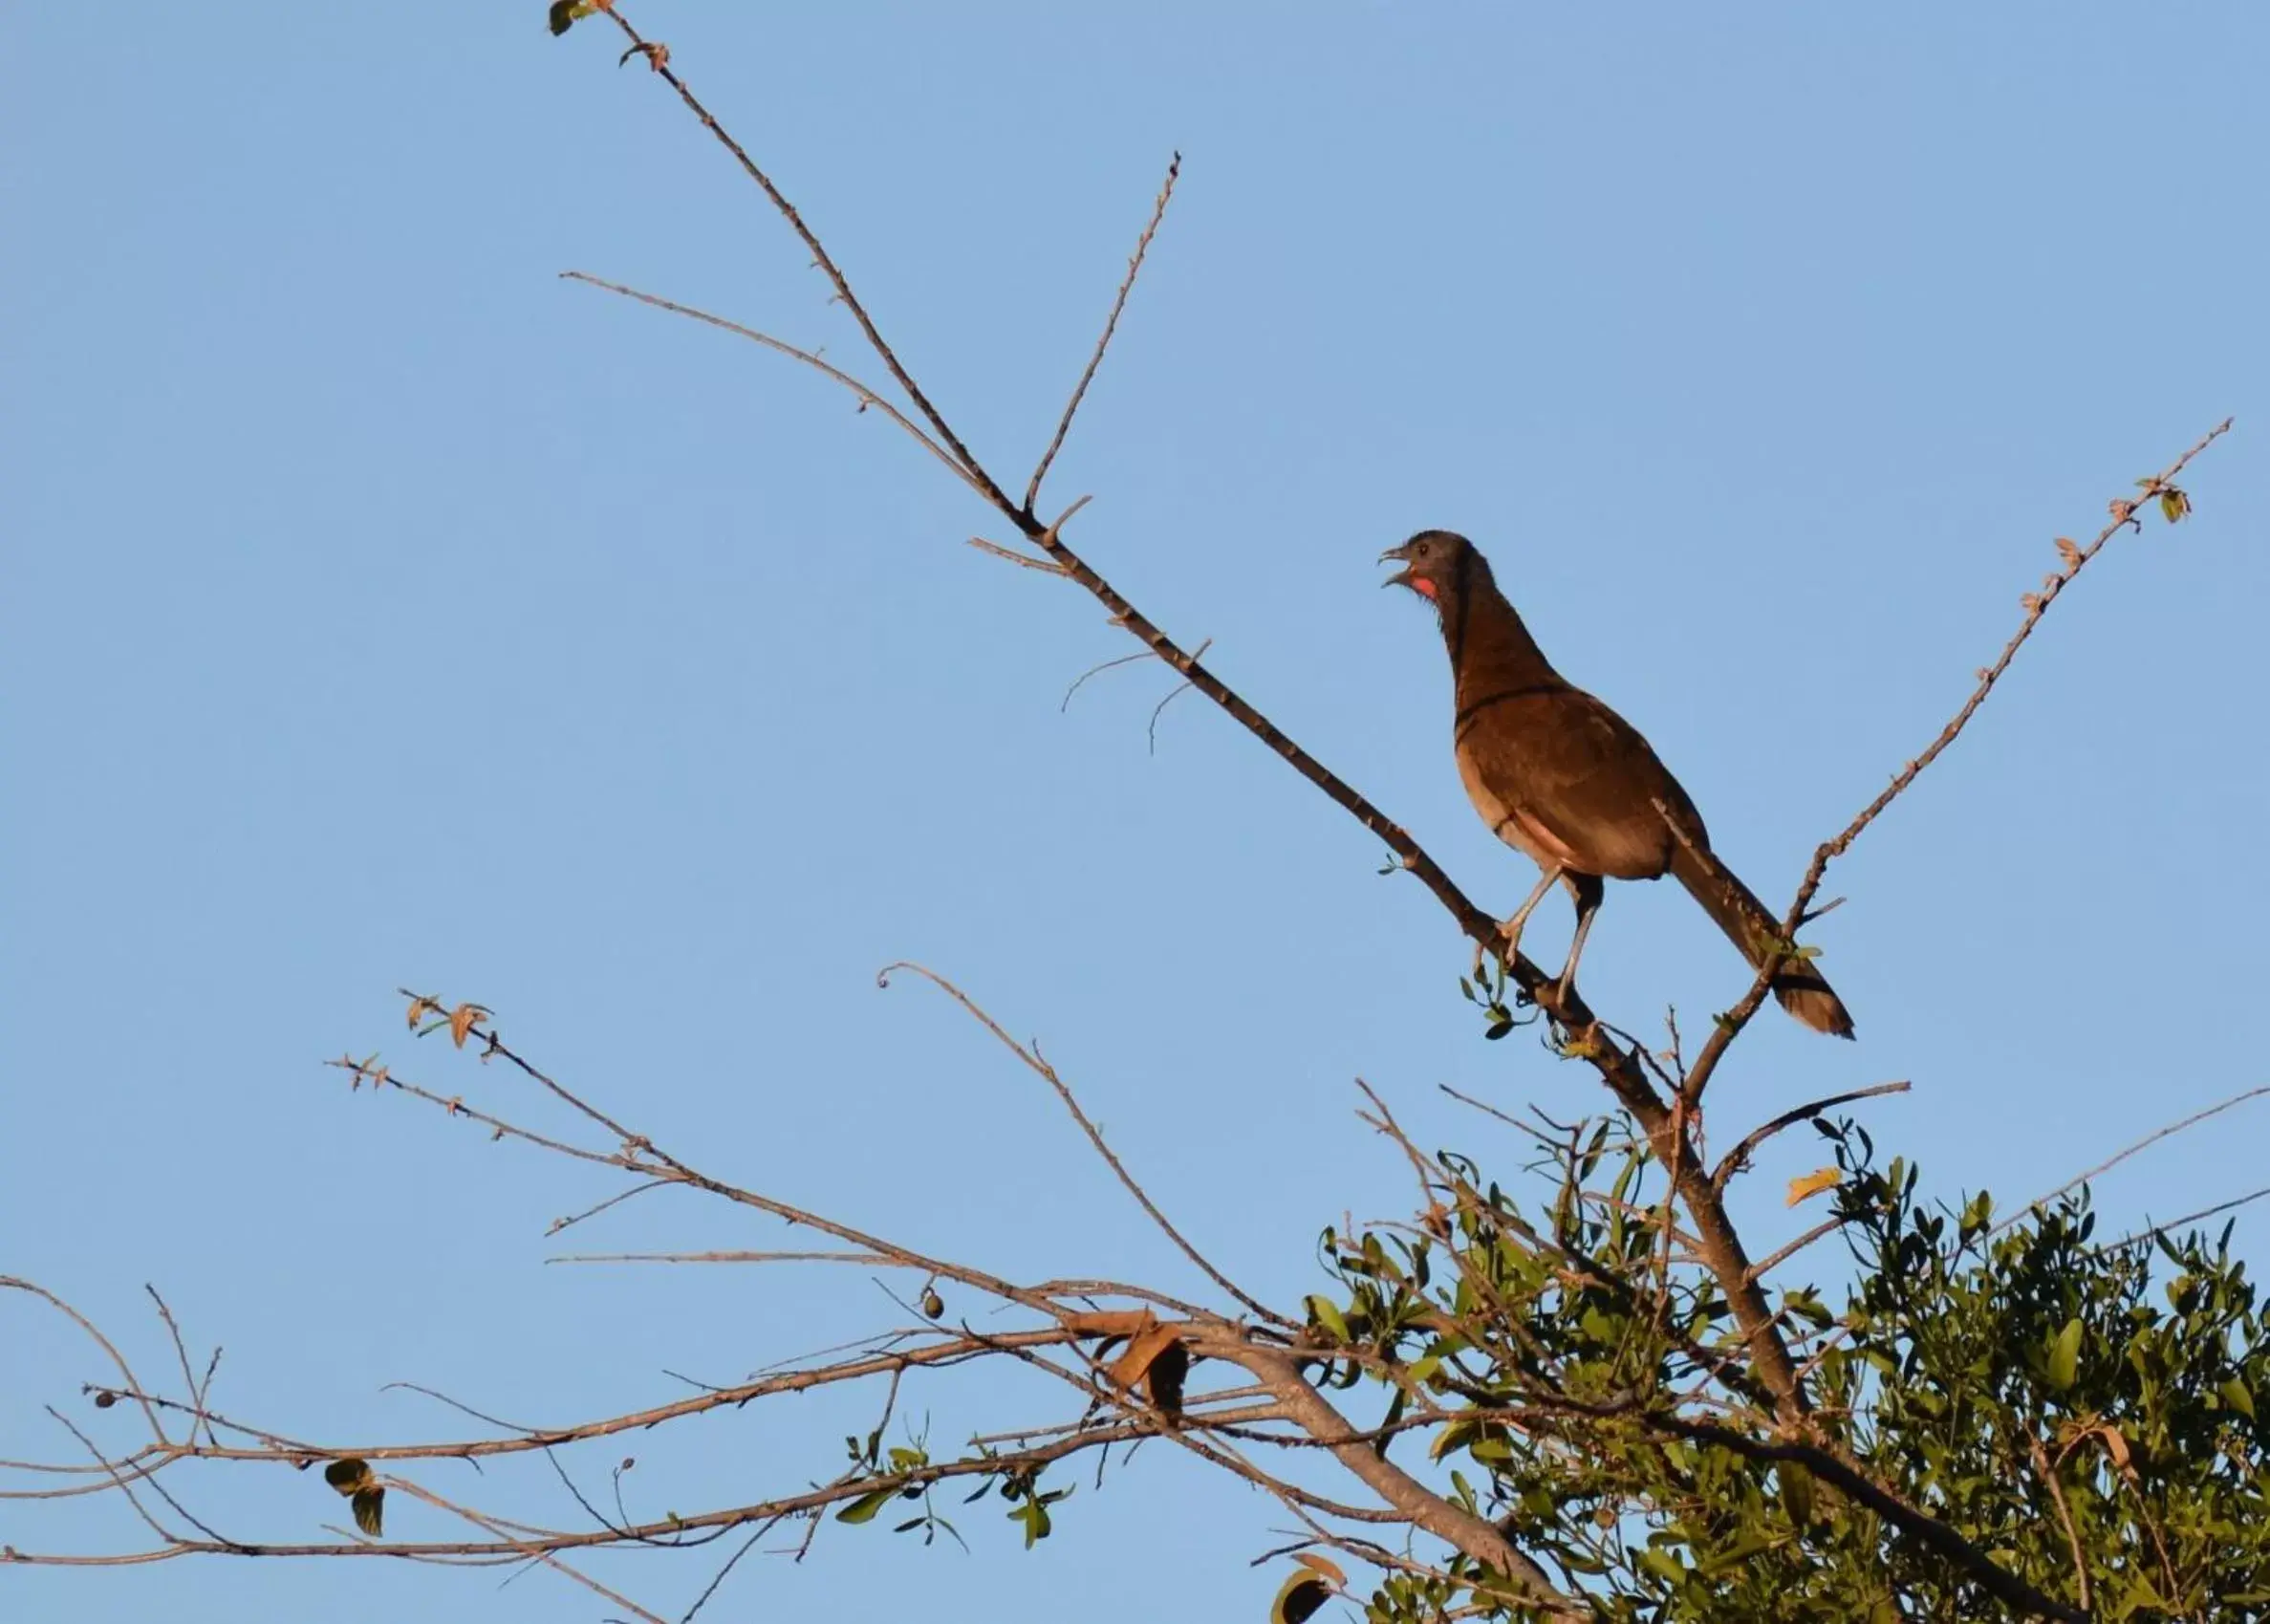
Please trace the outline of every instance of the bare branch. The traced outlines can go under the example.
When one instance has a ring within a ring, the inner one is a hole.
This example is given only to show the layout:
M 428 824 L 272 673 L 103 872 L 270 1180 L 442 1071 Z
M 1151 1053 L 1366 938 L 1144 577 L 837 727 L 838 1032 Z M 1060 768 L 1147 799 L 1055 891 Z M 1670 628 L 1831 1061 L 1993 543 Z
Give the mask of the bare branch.
M 645 51 L 658 76 L 677 93 L 684 104 L 736 161 L 805 245 L 874 350 L 909 399 L 963 468 L 982 496 L 1005 512 L 1016 509 L 905 369 L 846 278 L 795 207 L 668 65 L 666 52 L 659 58 L 619 10 L 611 6 L 607 11 L 637 50 Z
M 1258 1301 L 1230 1281 L 1180 1233 L 1121 1163 L 1053 1067 L 1034 1050 L 1017 1042 L 953 983 L 916 962 L 900 961 L 884 967 L 877 975 L 877 985 L 887 987 L 892 971 L 903 969 L 916 973 L 941 989 L 1032 1071 L 1049 1083 L 1113 1175 L 1173 1244 L 1217 1286 L 1251 1312 L 1267 1322 L 1288 1327 L 1294 1324 Z
M 2027 1213 L 2044 1208 L 2048 1202 L 2093 1180 L 2151 1145 L 2247 1101 L 2270 1093 L 2270 1084 L 2249 1089 L 2147 1135 L 2103 1161 L 2033 1201 L 1989 1232 L 1997 1236 L 2022 1220 Z
M 1814 1119 L 1832 1107 L 1861 1099 L 1909 1092 L 1911 1083 L 1901 1080 L 1840 1093 L 1798 1107 L 1776 1117 L 1752 1132 L 1724 1158 L 1711 1177 L 1712 1186 L 1722 1189 L 1734 1175 L 1745 1165 L 1751 1153 L 1766 1139 L 1798 1123 Z
M 856 378 L 829 363 L 816 353 L 800 348 L 760 331 L 688 306 L 575 270 L 559 273 L 562 279 L 583 283 L 742 336 L 813 368 L 853 393 L 861 402 L 861 410 L 872 407 L 883 413 L 937 458 L 962 481 L 984 496 L 986 488 L 978 476 L 952 456 L 899 409 Z
M 2048 578 L 2039 592 L 2025 595 L 2025 611 L 2019 626 L 1993 664 L 1979 672 L 1976 687 L 1954 716 L 1919 755 L 1906 764 L 1884 790 L 1855 815 L 1842 832 L 1819 848 L 1799 888 L 1784 930 L 1790 936 L 1819 887 L 1829 863 L 1848 850 L 1855 840 L 1964 730 L 2056 598 L 2116 533 L 2130 524 L 2138 507 L 2168 490 L 2192 461 L 2231 429 L 2236 419 L 2227 417 L 2144 486 L 2136 497 L 2115 499 L 2109 506 L 2111 519 L 2089 543 L 2064 554 L 2064 571 Z
M 2159 1236 L 2207 1218 L 2246 1205 L 2270 1196 L 2270 1186 L 2265 1186 L 2243 1195 L 2132 1233 L 2119 1240 L 2092 1248 L 2093 1252 L 2115 1250 L 2149 1242 Z
M 1026 513 L 1033 512 L 1044 480 L 1066 439 L 1078 409 L 1111 342 L 1153 239 L 1163 219 L 1178 177 L 1180 153 L 1174 153 L 1149 220 L 1136 244 L 1104 328 L 1059 421 L 1054 433 L 1032 474 L 1026 492 L 1023 506 Z

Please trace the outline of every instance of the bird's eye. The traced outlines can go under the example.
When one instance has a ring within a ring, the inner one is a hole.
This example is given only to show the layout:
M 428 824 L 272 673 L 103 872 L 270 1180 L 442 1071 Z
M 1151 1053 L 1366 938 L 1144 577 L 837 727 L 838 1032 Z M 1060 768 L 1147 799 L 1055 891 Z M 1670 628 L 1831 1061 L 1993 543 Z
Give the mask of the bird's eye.
M 1422 542 L 1414 547 L 1414 556 L 1422 558 L 1428 555 L 1430 552 L 1430 544 Z

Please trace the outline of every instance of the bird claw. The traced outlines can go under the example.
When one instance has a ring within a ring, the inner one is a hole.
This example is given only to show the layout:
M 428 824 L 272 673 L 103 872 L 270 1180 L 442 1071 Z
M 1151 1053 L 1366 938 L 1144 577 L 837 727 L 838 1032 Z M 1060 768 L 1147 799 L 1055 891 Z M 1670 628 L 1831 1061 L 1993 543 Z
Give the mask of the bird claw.
M 1522 920 L 1510 920 L 1499 923 L 1498 932 L 1501 942 L 1493 948 L 1486 948 L 1480 941 L 1475 944 L 1472 964 L 1472 977 L 1479 982 L 1483 978 L 1485 955 L 1494 954 L 1501 968 L 1509 971 L 1513 961 L 1517 957 L 1522 937 Z

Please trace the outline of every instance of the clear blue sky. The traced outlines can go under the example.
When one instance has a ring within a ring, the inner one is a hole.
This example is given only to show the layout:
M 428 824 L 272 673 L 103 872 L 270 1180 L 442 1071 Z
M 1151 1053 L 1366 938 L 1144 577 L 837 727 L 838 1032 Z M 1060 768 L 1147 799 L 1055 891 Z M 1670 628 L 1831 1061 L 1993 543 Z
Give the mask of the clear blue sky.
M 1453 985 L 1467 950 L 1416 882 L 1377 877 L 1378 846 L 1206 704 L 1186 696 L 1144 741 L 1165 675 L 1141 665 L 1065 685 L 1130 646 L 1076 591 L 974 553 L 974 501 L 873 415 L 746 344 L 553 279 L 584 267 L 854 357 L 856 336 L 786 230 L 676 103 L 595 27 L 555 43 L 523 4 L 15 6 L 0 32 L 0 1267 L 63 1290 L 162 1372 L 146 1280 L 225 1357 L 219 1404 L 318 1440 L 430 1436 L 459 1423 L 394 1379 L 547 1424 L 671 1397 L 662 1366 L 716 1380 L 897 1318 L 860 1275 L 545 1268 L 544 1225 L 610 1187 L 319 1069 L 344 1049 L 542 1123 L 525 1088 L 402 1033 L 398 983 L 488 1003 L 516 1045 L 719 1173 L 1017 1276 L 1074 1271 L 1190 1284 L 1029 1077 L 934 992 L 874 987 L 882 962 L 923 959 L 1045 1045 L 1165 1203 L 1248 1284 L 1296 1299 L 1323 1223 L 1405 1211 L 1404 1175 L 1350 1114 L 1360 1073 L 1435 1141 L 1515 1156 L 1435 1085 L 1573 1115 L 1603 1096 L 1525 1037 L 1485 1046 Z M 1421 610 L 1377 590 L 1373 555 L 1422 525 L 1473 533 L 1562 666 L 1632 717 L 1684 778 L 1730 860 L 1767 896 L 1940 725 L 2069 533 L 2228 413 L 2239 429 L 2195 468 L 2196 522 L 2120 542 L 2064 602 L 1975 729 L 1833 876 L 1849 903 L 1816 931 L 1862 1036 L 1842 1047 L 1769 1017 L 1716 1087 L 1719 1138 L 1802 1098 L 1900 1076 L 1916 1088 L 1867 1118 L 1942 1190 L 2023 1200 L 2169 1118 L 2254 1082 L 2265 906 L 2270 227 L 2260 204 L 2270 17 L 2242 5 L 1897 8 L 701 6 L 648 0 L 635 14 L 802 205 L 975 447 L 1021 479 L 1082 361 L 1171 149 L 1186 154 L 1183 190 L 1055 483 L 1095 564 L 1503 909 L 1533 876 L 1475 822 L 1451 769 L 1443 656 Z M 973 1558 L 831 1526 L 806 1567 L 753 1558 L 716 1615 L 901 1618 L 913 1586 L 941 1617 L 1260 1614 L 1275 1578 L 1244 1568 L 1284 1514 L 1155 1450 L 1028 1556 L 992 1506 L 969 1513 Z M 598 1617 L 568 1585 L 393 1566 L 199 1563 L 94 1575 L 0 1570 L 0 1613 L 38 1621 Z M 723 1504 L 832 1473 L 867 1395 L 640 1439 L 634 1509 Z M 1632 1025 L 1724 1007 L 1744 976 L 1683 895 L 1634 886 L 1613 893 L 1585 964 L 1594 1000 Z M 20 1304 L 0 1305 L 0 1457 L 68 1451 L 43 1402 L 127 1437 L 75 1396 L 89 1352 Z M 2261 1106 L 2126 1166 L 2100 1192 L 2111 1223 L 2173 1214 L 2260 1183 Z M 340 1509 L 309 1479 L 202 1478 L 193 1505 L 235 1535 L 307 1538 Z M 665 1200 L 583 1231 L 602 1247 L 777 1245 L 779 1228 Z M 913 1392 L 941 1439 L 1062 1410 L 947 1380 Z M 134 1543 L 131 1521 L 0 1505 L 0 1539 L 31 1548 Z M 1818 1158 L 1797 1136 L 1763 1163 L 1745 1212 L 1762 1247 L 1796 1231 L 1777 1189 Z M 434 1484 L 555 1519 L 573 1510 L 527 1465 Z M 674 1613 L 703 1574 L 643 1554 L 597 1570 Z M 1531 939 L 1549 959 L 1567 928 L 1556 902 Z

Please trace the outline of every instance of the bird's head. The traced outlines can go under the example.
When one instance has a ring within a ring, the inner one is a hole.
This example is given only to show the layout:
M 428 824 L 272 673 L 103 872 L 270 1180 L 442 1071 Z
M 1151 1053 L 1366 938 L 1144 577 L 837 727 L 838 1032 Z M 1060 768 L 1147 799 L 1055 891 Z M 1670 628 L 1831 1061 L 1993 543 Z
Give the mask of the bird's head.
M 1471 543 L 1463 536 L 1442 530 L 1421 531 L 1405 543 L 1383 553 L 1380 562 L 1394 561 L 1405 566 L 1383 582 L 1383 586 L 1402 585 L 1442 609 L 1458 595 L 1478 567 L 1487 569 Z

